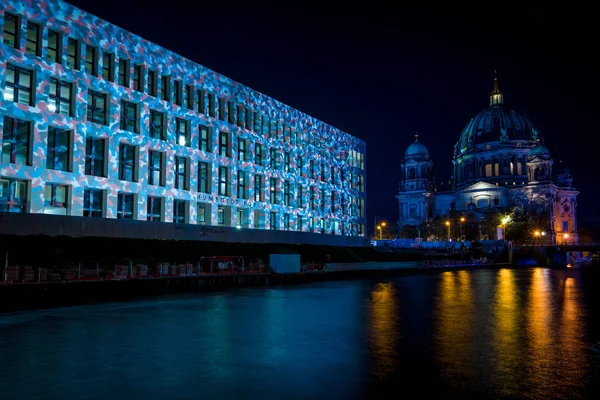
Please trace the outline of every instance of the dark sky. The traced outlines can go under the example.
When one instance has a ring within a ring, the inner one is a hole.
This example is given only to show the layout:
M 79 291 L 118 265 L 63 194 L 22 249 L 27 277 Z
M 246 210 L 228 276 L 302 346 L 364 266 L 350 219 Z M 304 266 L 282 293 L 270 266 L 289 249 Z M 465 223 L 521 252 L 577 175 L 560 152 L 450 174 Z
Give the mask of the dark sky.
M 597 146 L 599 114 L 597 35 L 592 10 L 563 4 L 556 6 L 512 5 L 507 2 L 480 2 L 474 6 L 436 5 L 431 2 L 418 2 L 424 5 L 391 5 L 370 1 L 356 5 L 323 1 L 319 3 L 210 1 L 172 0 L 161 3 L 141 0 L 71 0 L 72 4 L 283 102 L 362 139 L 367 142 L 368 217 L 371 224 L 375 216 L 395 222 L 398 217 L 396 198 L 402 156 L 417 132 L 430 151 L 436 165 L 436 181 L 447 181 L 450 175 L 453 146 L 467 122 L 477 113 L 488 106 L 494 69 L 498 70 L 499 82 L 505 100 L 530 117 L 543 135 L 556 163 L 561 160 L 572 170 L 575 185 L 581 192 L 579 199 L 579 225 L 597 229 L 600 225 L 600 210 L 592 200 L 600 195 Z

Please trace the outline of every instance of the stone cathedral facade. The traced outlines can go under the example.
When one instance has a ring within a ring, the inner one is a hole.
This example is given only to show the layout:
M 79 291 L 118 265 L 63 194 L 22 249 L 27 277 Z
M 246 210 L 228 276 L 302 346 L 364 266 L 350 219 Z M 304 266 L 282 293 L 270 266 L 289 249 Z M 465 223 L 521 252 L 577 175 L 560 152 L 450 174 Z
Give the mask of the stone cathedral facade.
M 517 207 L 523 210 L 548 216 L 549 235 L 553 244 L 574 244 L 578 242 L 576 210 L 578 193 L 572 185 L 572 177 L 568 169 L 556 166 L 539 132 L 528 118 L 504 102 L 503 95 L 498 86 L 498 81 L 495 77 L 489 107 L 480 112 L 468 122 L 454 148 L 453 165 L 451 180 L 452 190 L 437 191 L 433 171 L 434 164 L 427 148 L 418 138 L 407 149 L 401 165 L 401 180 L 399 190 L 399 226 L 417 226 L 436 217 L 446 217 L 452 211 L 471 218 L 482 220 L 485 213 L 502 210 L 511 210 Z

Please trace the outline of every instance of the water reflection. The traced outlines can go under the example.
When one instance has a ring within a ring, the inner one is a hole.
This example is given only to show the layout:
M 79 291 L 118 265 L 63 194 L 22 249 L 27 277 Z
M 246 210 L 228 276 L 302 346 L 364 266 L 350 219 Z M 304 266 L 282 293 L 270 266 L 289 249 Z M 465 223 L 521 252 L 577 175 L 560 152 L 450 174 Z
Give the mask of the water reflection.
M 397 366 L 397 362 L 398 342 L 400 338 L 399 319 L 399 312 L 395 287 L 393 283 L 377 283 L 371 293 L 369 306 L 370 312 L 370 320 L 371 356 L 373 365 L 371 374 L 378 381 L 389 379 L 396 372 Z

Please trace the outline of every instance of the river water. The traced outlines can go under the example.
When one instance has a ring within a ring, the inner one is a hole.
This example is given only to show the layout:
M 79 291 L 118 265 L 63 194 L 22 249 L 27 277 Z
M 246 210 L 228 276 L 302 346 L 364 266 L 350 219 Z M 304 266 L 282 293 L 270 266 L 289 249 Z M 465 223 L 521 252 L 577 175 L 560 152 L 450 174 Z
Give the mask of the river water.
M 537 268 L 442 272 L 438 275 L 406 276 L 387 279 L 326 282 L 282 287 L 241 289 L 4 315 L 0 316 L 0 399 L 360 399 L 365 398 L 600 399 L 600 359 L 589 347 L 600 340 L 600 273 L 594 270 L 561 271 Z

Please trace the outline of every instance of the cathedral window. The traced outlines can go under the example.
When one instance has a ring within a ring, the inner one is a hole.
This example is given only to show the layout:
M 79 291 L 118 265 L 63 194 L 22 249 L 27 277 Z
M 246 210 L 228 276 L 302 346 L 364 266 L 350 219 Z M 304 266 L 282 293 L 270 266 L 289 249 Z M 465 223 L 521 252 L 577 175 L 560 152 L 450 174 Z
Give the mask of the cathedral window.
M 485 165 L 485 176 L 487 177 L 491 177 L 492 175 L 492 165 L 493 164 L 489 163 Z

